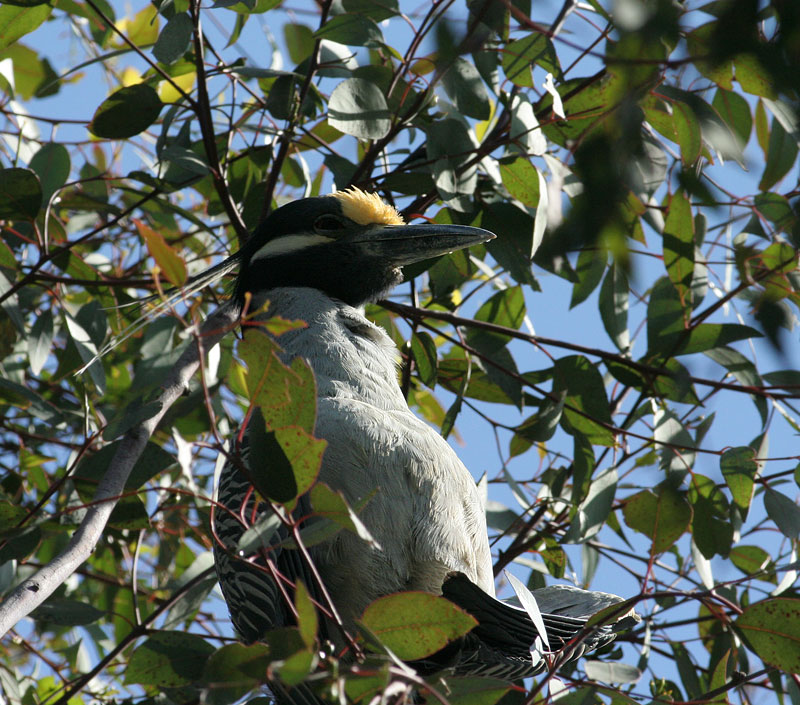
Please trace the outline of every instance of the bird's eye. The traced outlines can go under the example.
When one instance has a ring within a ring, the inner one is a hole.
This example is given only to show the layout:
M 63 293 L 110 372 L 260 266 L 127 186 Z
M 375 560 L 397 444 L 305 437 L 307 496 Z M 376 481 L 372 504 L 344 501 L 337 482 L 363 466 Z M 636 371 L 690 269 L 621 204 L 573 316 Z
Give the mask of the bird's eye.
M 334 216 L 330 215 L 322 215 L 316 219 L 314 224 L 315 230 L 324 232 L 339 231 L 343 229 L 344 225 L 342 221 Z

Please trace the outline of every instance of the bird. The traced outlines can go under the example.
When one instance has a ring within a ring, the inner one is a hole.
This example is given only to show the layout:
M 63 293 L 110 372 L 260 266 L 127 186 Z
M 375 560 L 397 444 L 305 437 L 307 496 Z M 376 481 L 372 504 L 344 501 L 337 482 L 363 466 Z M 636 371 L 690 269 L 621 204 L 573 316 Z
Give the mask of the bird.
M 545 659 L 532 657 L 534 643 L 547 644 L 554 651 L 572 641 L 570 659 L 609 642 L 636 617 L 630 608 L 609 625 L 584 631 L 587 618 L 604 608 L 624 602 L 621 597 L 563 585 L 534 591 L 547 634 L 540 635 L 527 610 L 497 599 L 484 504 L 472 475 L 443 437 L 411 411 L 398 383 L 398 349 L 385 331 L 365 317 L 364 306 L 381 298 L 404 279 L 401 267 L 490 241 L 496 235 L 477 227 L 424 223 L 407 225 L 397 210 L 375 194 L 354 188 L 289 202 L 269 214 L 236 256 L 238 271 L 233 292 L 234 306 L 259 312 L 259 321 L 275 316 L 306 322 L 305 326 L 282 333 L 277 340 L 284 363 L 301 356 L 310 366 L 316 379 L 317 411 L 314 435 L 326 441 L 319 478 L 354 506 L 364 504 L 358 516 L 375 540 L 369 543 L 348 530 L 308 549 L 315 568 L 338 613 L 339 626 L 326 614 L 319 621 L 320 638 L 344 647 L 340 626 L 353 634 L 364 609 L 376 599 L 397 592 L 417 590 L 443 596 L 477 618 L 478 624 L 468 635 L 419 665 L 422 669 L 490 675 L 511 680 L 529 676 L 546 668 Z M 267 570 L 263 555 L 244 556 L 238 548 L 249 519 L 268 522 L 273 510 L 253 493 L 251 477 L 270 473 L 270 458 L 251 456 L 246 432 L 238 461 L 229 456 L 218 477 L 213 525 L 215 562 L 220 586 L 238 637 L 247 644 L 262 640 L 270 630 L 294 624 L 290 589 L 299 579 L 313 592 L 317 583 L 301 553 L 281 545 L 282 532 L 274 533 L 269 553 L 275 571 Z M 309 516 L 311 502 L 306 494 L 298 499 L 296 516 Z M 243 327 L 244 337 L 270 335 L 257 325 Z M 289 688 L 284 702 L 306 702 L 299 696 L 293 700 Z

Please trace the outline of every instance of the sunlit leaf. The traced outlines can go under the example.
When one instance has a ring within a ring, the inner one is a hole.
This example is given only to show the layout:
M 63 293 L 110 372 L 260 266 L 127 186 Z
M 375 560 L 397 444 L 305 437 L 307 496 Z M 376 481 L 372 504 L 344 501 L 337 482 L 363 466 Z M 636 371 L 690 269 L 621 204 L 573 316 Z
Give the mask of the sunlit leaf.
M 800 600 L 780 597 L 765 600 L 749 605 L 737 619 L 735 623 L 745 636 L 755 651 L 764 662 L 788 673 L 800 673 Z
M 443 85 L 449 96 L 455 105 L 461 112 L 470 117 L 481 120 L 487 119 L 490 114 L 490 106 L 488 93 L 475 66 L 462 57 L 456 57 L 443 76 Z
M 31 32 L 41 25 L 48 17 L 53 9 L 50 5 L 36 2 L 29 5 L 20 5 L 4 3 L 0 7 L 0 50 L 10 46 L 23 36 Z
M 337 85 L 331 94 L 328 107 L 330 125 L 344 133 L 363 139 L 378 139 L 386 135 L 391 125 L 390 114 L 383 94 L 377 86 L 369 81 L 359 78 L 350 78 Z
M 691 507 L 677 491 L 663 486 L 657 493 L 650 490 L 643 490 L 627 500 L 623 508 L 623 514 L 627 525 L 652 539 L 652 554 L 662 553 L 671 547 L 687 530 L 692 516 Z
M 754 479 L 758 469 L 753 449 L 748 447 L 736 447 L 725 451 L 720 459 L 720 469 L 733 497 L 734 501 L 746 515 L 752 499 L 754 486 Z
M 377 24 L 367 16 L 356 13 L 347 13 L 334 16 L 313 35 L 321 39 L 326 39 L 346 45 L 376 47 L 383 43 L 383 36 Z
M 478 623 L 474 618 L 444 598 L 421 592 L 405 592 L 386 596 L 372 602 L 362 614 L 361 622 L 399 657 L 408 660 L 421 659 L 443 648 L 446 644 L 470 631 Z
M 34 156 L 30 163 L 30 168 L 36 172 L 40 181 L 42 192 L 42 204 L 48 203 L 52 195 L 66 183 L 70 173 L 70 156 L 64 145 L 57 143 L 47 143 Z

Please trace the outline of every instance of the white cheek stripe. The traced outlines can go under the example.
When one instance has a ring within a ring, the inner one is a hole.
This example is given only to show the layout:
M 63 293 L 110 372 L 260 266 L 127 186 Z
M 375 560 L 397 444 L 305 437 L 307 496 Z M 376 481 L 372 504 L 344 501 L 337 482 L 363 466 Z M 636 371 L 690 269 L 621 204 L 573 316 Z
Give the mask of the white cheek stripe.
M 289 253 L 306 249 L 313 246 L 333 242 L 335 239 L 316 234 L 310 234 L 295 234 L 283 236 L 272 240 L 268 242 L 252 256 L 251 262 L 265 258 Z

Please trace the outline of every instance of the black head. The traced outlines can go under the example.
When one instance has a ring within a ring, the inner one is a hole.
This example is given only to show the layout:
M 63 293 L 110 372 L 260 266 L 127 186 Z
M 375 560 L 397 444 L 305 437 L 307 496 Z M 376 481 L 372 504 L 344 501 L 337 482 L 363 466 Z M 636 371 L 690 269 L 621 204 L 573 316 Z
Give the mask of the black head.
M 283 206 L 272 213 L 261 223 L 239 256 L 240 268 L 234 296 L 242 304 L 247 292 L 254 294 L 277 287 L 304 286 L 316 288 L 335 298 L 354 306 L 379 298 L 402 280 L 401 266 L 490 240 L 495 235 L 479 228 L 453 225 L 407 225 L 394 208 L 382 202 L 378 196 L 354 188 L 323 197 L 302 199 Z

